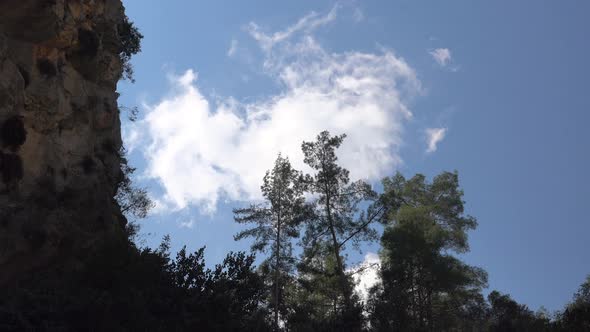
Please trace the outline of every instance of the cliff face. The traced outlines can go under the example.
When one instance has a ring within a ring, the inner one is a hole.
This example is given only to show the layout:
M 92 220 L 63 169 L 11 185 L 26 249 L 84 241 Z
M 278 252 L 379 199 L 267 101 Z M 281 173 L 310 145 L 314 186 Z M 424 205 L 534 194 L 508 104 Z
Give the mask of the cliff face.
M 0 282 L 12 279 L 21 274 L 69 257 L 76 250 L 101 240 L 102 236 L 121 230 L 126 222 L 113 196 L 121 176 L 119 152 L 121 141 L 116 85 L 122 73 L 120 28 L 125 21 L 124 10 L 120 0 L 1 0 L 0 5 L 0 272 Z

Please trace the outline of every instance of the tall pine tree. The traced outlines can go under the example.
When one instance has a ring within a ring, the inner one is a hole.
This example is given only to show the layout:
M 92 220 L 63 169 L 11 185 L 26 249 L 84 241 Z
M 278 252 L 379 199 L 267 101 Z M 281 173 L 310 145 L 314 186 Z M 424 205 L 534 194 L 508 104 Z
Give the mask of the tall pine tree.
M 240 232 L 235 236 L 235 240 L 251 237 L 255 238 L 252 248 L 253 251 L 260 251 L 264 252 L 270 249 L 273 255 L 262 264 L 269 266 L 273 273 L 273 285 L 272 300 L 274 308 L 274 327 L 278 330 L 280 308 L 282 303 L 281 298 L 281 291 L 283 287 L 282 276 L 288 274 L 292 271 L 294 263 L 291 240 L 299 236 L 299 225 L 308 215 L 303 194 L 303 188 L 301 184 L 301 173 L 293 169 L 288 159 L 279 155 L 272 170 L 268 171 L 264 177 L 261 189 L 265 202 L 258 204 L 253 204 L 248 208 L 234 209 L 235 221 L 244 224 L 255 224 L 255 226 Z
M 315 209 L 315 216 L 307 225 L 303 241 L 306 247 L 307 260 L 313 259 L 315 252 L 314 247 L 321 248 L 326 242 L 335 262 L 335 271 L 326 271 L 338 276 L 343 305 L 343 319 L 350 320 L 348 324 L 352 329 L 355 324 L 360 324 L 360 311 L 355 305 L 352 297 L 353 293 L 353 287 L 345 271 L 345 263 L 342 256 L 343 247 L 350 241 L 356 244 L 363 240 L 368 240 L 376 238 L 376 232 L 368 225 L 375 220 L 384 212 L 381 208 L 371 208 L 365 213 L 360 213 L 359 205 L 364 202 L 376 200 L 377 196 L 368 184 L 362 181 L 350 182 L 349 171 L 338 165 L 335 151 L 342 143 L 346 135 L 330 136 L 329 132 L 324 131 L 319 134 L 315 142 L 303 142 L 302 147 L 304 155 L 304 162 L 314 170 L 315 174 L 305 176 L 304 181 L 309 192 L 317 198 L 314 203 Z

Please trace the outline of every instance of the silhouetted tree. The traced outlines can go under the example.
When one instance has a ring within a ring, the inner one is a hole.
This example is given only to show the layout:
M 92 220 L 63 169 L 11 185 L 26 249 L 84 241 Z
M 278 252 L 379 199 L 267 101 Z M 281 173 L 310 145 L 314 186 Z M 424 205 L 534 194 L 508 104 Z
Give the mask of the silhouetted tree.
M 148 248 L 138 249 L 130 240 L 116 236 L 105 241 L 98 246 L 81 253 L 77 264 L 62 264 L 22 278 L 18 283 L 0 289 L 0 331 L 191 331 L 195 330 L 212 331 L 269 331 L 264 303 L 266 296 L 262 278 L 253 268 L 254 256 L 241 253 L 229 253 L 221 264 L 216 265 L 214 269 L 207 269 L 204 260 L 204 248 L 188 255 L 185 249 L 180 250 L 174 261 L 169 258 L 169 243 L 165 241 L 156 251 Z
M 154 205 L 147 192 L 147 188 L 138 187 L 134 184 L 131 178 L 136 169 L 136 168 L 129 166 L 124 149 L 121 149 L 120 154 L 121 161 L 120 163 L 121 175 L 120 180 L 117 185 L 117 190 L 115 195 L 115 199 L 119 205 L 123 214 L 130 218 L 134 218 L 141 219 L 146 217 Z
M 261 189 L 265 202 L 260 204 L 254 204 L 247 208 L 234 209 L 235 222 L 257 225 L 252 228 L 239 232 L 235 237 L 235 241 L 249 237 L 255 237 L 252 247 L 252 251 L 264 251 L 270 248 L 272 255 L 263 264 L 273 271 L 273 293 L 272 300 L 274 307 L 274 325 L 277 330 L 279 326 L 279 314 L 282 303 L 281 294 L 284 284 L 280 281 L 286 278 L 293 269 L 294 259 L 292 253 L 292 245 L 291 240 L 298 237 L 300 223 L 310 215 L 305 203 L 300 172 L 293 169 L 288 159 L 279 155 L 272 170 L 266 172 Z
M 559 320 L 557 323 L 561 331 L 571 331 L 590 332 L 590 275 L 589 275 L 574 296 L 573 301 L 567 305 L 563 313 L 559 314 Z
M 499 293 L 498 291 L 492 291 L 488 296 L 488 300 L 491 306 L 489 315 L 489 332 L 511 332 L 522 331 L 527 332 L 540 331 L 551 331 L 551 326 L 549 320 L 545 317 L 538 317 L 525 305 L 519 304 L 508 295 Z
M 118 34 L 120 45 L 119 55 L 123 68 L 123 79 L 128 79 L 132 82 L 135 82 L 133 75 L 133 68 L 130 62 L 132 56 L 140 52 L 141 50 L 141 41 L 143 36 L 131 21 L 126 16 L 123 22 L 118 25 Z
M 266 314 L 264 303 L 266 295 L 263 278 L 253 270 L 254 255 L 247 255 L 242 252 L 236 253 L 230 252 L 221 264 L 217 264 L 212 270 L 206 268 L 204 258 L 204 247 L 195 252 L 187 255 L 185 247 L 178 252 L 175 260 L 169 265 L 174 284 L 178 292 L 175 297 L 175 301 L 181 300 L 179 317 L 183 317 L 184 324 L 182 330 L 227 331 L 264 331 L 269 329 L 265 319 Z
M 312 247 L 305 248 L 306 251 L 314 250 L 313 254 L 306 252 L 302 255 L 308 259 L 299 263 L 296 282 L 292 284 L 293 290 L 288 304 L 290 309 L 287 318 L 287 327 L 289 331 L 355 331 L 360 330 L 362 322 L 362 306 L 356 294 L 351 295 L 351 309 L 342 311 L 342 291 L 340 275 L 337 271 L 337 266 L 330 241 L 324 241 Z M 347 282 L 352 288 L 353 281 L 351 277 L 347 275 Z
M 315 201 L 316 211 L 316 217 L 307 224 L 304 240 L 305 246 L 314 247 L 319 243 L 328 242 L 335 262 L 334 273 L 338 276 L 344 309 L 344 316 L 349 317 L 354 310 L 352 298 L 352 286 L 347 277 L 341 252 L 348 240 L 358 244 L 358 241 L 376 239 L 376 232 L 368 224 L 377 218 L 373 216 L 358 215 L 359 204 L 368 200 L 374 200 L 377 196 L 368 184 L 362 181 L 350 183 L 349 171 L 337 165 L 337 157 L 335 151 L 342 143 L 346 135 L 330 136 L 329 132 L 325 131 L 318 135 L 315 142 L 303 142 L 302 147 L 305 163 L 316 172 L 312 175 L 306 175 L 305 180 L 308 191 L 318 197 Z M 314 250 L 308 250 L 306 259 L 313 257 Z M 350 322 L 351 328 L 356 323 Z M 355 320 L 360 320 L 359 316 Z

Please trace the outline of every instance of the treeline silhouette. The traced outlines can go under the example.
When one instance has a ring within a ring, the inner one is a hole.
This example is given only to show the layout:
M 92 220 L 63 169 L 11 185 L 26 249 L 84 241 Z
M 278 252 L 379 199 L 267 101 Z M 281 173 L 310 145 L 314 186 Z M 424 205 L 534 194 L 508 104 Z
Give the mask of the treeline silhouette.
M 131 223 L 126 232 L 116 235 L 97 246 L 79 252 L 78 256 L 51 268 L 26 276 L 9 288 L 3 287 L 0 296 L 0 331 L 590 331 L 590 275 L 582 285 L 570 303 L 559 313 L 534 312 L 508 295 L 493 290 L 486 298 L 487 274 L 484 270 L 461 261 L 456 255 L 469 251 L 468 232 L 478 226 L 475 218 L 465 215 L 463 197 L 457 173 L 443 172 L 429 181 L 420 173 L 408 179 L 398 173 L 384 179 L 379 193 L 363 181 L 350 182 L 348 170 L 339 166 L 336 151 L 346 136 L 332 136 L 325 130 L 312 142 L 302 143 L 304 161 L 313 171 L 310 175 L 294 169 L 288 159 L 279 155 L 274 165 L 264 176 L 261 188 L 264 201 L 234 210 L 235 221 L 250 227 L 235 235 L 236 240 L 252 238 L 252 254 L 230 252 L 224 260 L 211 269 L 205 266 L 204 247 L 191 254 L 184 248 L 171 258 L 169 236 L 155 249 L 140 247 L 132 240 L 138 229 Z M 347 265 L 346 250 L 380 238 L 381 246 L 378 282 L 364 295 L 357 290 L 355 276 L 366 268 Z M 127 212 L 143 217 L 151 205 L 144 189 L 135 188 L 127 177 L 133 172 L 123 159 L 122 168 L 126 175 L 117 197 Z M 254 252 L 265 258 L 259 266 L 254 265 Z M 384 229 L 380 235 L 374 228 L 378 223 Z

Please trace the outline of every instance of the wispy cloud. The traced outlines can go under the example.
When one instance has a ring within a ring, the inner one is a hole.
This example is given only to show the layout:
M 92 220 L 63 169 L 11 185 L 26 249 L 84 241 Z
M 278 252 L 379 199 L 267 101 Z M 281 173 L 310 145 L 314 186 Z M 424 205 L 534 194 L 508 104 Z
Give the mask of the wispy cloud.
M 428 128 L 427 130 L 426 128 L 426 133 L 427 147 L 426 152 L 429 153 L 435 152 L 437 150 L 437 146 L 445 137 L 447 130 L 447 128 Z
M 309 33 L 316 29 L 333 21 L 336 19 L 337 13 L 339 6 L 335 5 L 330 12 L 325 15 L 321 15 L 313 11 L 308 14 L 299 20 L 294 25 L 290 26 L 284 30 L 278 31 L 271 34 L 267 34 L 263 33 L 261 27 L 254 22 L 250 22 L 247 28 L 247 30 L 250 34 L 260 45 L 264 51 L 270 51 L 274 45 L 290 38 L 295 34 L 299 32 Z
M 230 43 L 230 46 L 227 52 L 227 56 L 229 57 L 233 57 L 235 54 L 237 50 L 238 46 L 238 42 L 236 39 L 232 39 Z
M 260 182 L 266 170 L 270 167 L 279 152 L 289 156 L 296 168 L 305 169 L 300 148 L 302 140 L 313 140 L 320 131 L 328 130 L 334 134 L 346 133 L 348 136 L 338 153 L 343 166 L 351 170 L 351 178 L 375 180 L 393 171 L 401 161 L 399 151 L 404 123 L 411 115 L 407 105 L 407 100 L 420 91 L 420 84 L 413 69 L 392 51 L 384 50 L 378 53 L 347 52 L 343 53 L 328 53 L 311 35 L 312 29 L 335 19 L 336 8 L 326 15 L 310 14 L 283 31 L 267 34 L 258 29 L 250 31 L 265 53 L 268 72 L 283 89 L 277 95 L 270 95 L 255 102 L 243 103 L 231 98 L 223 98 L 213 103 L 201 93 L 195 71 L 191 70 L 170 79 L 171 93 L 147 109 L 146 118 L 136 124 L 143 135 L 144 156 L 147 162 L 147 177 L 157 180 L 166 194 L 159 198 L 165 206 L 181 209 L 190 205 L 200 206 L 204 212 L 214 212 L 220 196 L 232 200 L 260 199 Z
M 196 223 L 194 219 L 189 219 L 185 221 L 179 223 L 179 227 L 183 228 L 192 229 Z
M 445 67 L 452 61 L 452 57 L 451 52 L 448 48 L 439 48 L 429 51 L 429 53 L 433 58 L 441 67 Z

